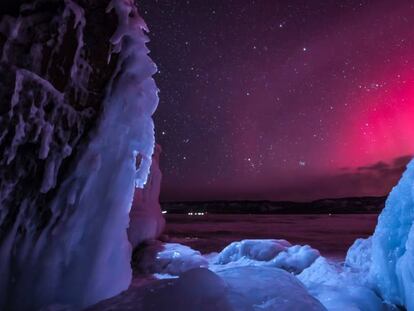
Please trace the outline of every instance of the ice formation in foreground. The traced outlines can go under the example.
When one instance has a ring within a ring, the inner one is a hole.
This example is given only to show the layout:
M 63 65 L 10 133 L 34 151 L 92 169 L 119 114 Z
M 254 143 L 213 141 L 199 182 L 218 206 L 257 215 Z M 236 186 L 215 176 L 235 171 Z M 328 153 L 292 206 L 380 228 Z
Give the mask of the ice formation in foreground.
M 292 246 L 287 240 L 271 240 L 243 240 L 239 242 L 234 242 L 229 245 L 220 252 L 213 262 L 218 267 L 223 265 L 234 266 L 260 266 L 277 267 L 296 274 L 301 272 L 312 264 L 320 255 L 319 251 L 316 250 L 307 245 L 302 246 L 298 245 Z
M 176 310 L 215 310 L 238 311 L 281 310 L 378 311 L 398 311 L 402 307 L 412 311 L 412 257 L 412 193 L 414 181 L 414 166 L 412 162 L 400 182 L 391 193 L 373 236 L 367 239 L 357 239 L 349 250 L 344 263 L 335 262 L 321 256 L 318 251 L 308 246 L 292 245 L 284 240 L 245 240 L 231 243 L 219 253 L 204 256 L 198 252 L 180 244 L 166 244 L 154 242 L 142 250 L 141 264 L 141 272 L 152 273 L 160 280 L 138 289 L 131 288 L 120 296 L 93 307 L 89 310 L 109 310 L 122 307 L 126 309 L 133 305 L 137 310 L 168 310 L 170 305 L 176 306 Z M 187 300 L 186 296 L 195 298 Z
M 160 237 L 165 227 L 165 220 L 162 213 L 159 201 L 162 174 L 159 165 L 159 161 L 161 150 L 160 146 L 156 145 L 152 160 L 150 172 L 147 183 L 143 189 L 136 189 L 132 206 L 129 216 L 130 216 L 130 221 L 128 231 L 128 237 L 133 249 L 141 243 L 148 240 L 154 240 Z
M 309 294 L 304 286 L 291 274 L 283 270 L 272 267 L 263 267 L 246 266 L 242 267 L 232 267 L 216 273 L 204 268 L 195 268 L 181 274 L 179 278 L 159 280 L 140 288 L 131 288 L 123 294 L 108 301 L 100 303 L 86 311 L 128 310 L 145 311 L 153 310 L 158 311 L 271 311 L 275 310 L 282 311 L 322 311 L 326 310 L 320 302 Z
M 385 300 L 395 304 L 405 306 L 407 310 L 414 311 L 414 161 L 408 164 L 407 169 L 397 186 L 393 189 L 388 198 L 384 209 L 379 217 L 378 224 L 372 237 L 372 250 L 367 248 L 366 252 L 371 252 L 372 263 L 369 273 L 370 280 L 375 288 L 379 291 Z M 364 252 L 360 252 L 360 256 L 364 256 Z
M 108 5 L 106 14 L 101 7 L 94 8 L 93 23 L 88 23 L 89 16 L 79 4 L 89 5 L 90 1 L 59 1 L 39 0 L 23 7 L 24 13 L 15 18 L 5 18 L 0 26 L 0 46 L 2 50 L 0 70 L 4 78 L 0 92 L 5 99 L 10 93 L 10 103 L 4 103 L 1 118 L 2 133 L 0 139 L 1 146 L 0 227 L 0 310 L 36 310 L 50 304 L 70 305 L 76 310 L 117 294 L 129 286 L 131 279 L 131 249 L 126 232 L 135 185 L 142 188 L 149 172 L 154 145 L 154 129 L 151 117 L 158 103 L 157 88 L 151 76 L 156 72 L 156 67 L 149 57 L 144 32 L 147 28 L 132 0 L 116 0 L 101 2 Z M 108 27 L 94 29 L 94 23 L 115 24 L 113 36 L 102 42 L 96 39 L 98 30 L 100 38 L 105 39 Z

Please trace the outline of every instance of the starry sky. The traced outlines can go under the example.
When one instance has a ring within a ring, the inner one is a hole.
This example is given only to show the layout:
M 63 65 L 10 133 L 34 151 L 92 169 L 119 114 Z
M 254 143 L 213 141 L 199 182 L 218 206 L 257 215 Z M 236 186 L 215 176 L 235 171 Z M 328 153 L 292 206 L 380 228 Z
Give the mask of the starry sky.
M 157 141 L 163 148 L 161 167 L 164 175 L 161 200 L 165 201 L 188 200 L 311 200 L 319 198 L 386 194 L 397 181 L 414 150 L 414 5 L 413 1 L 295 0 L 138 0 L 139 8 L 149 27 L 151 56 L 160 69 L 155 78 L 160 89 L 160 104 L 155 116 Z

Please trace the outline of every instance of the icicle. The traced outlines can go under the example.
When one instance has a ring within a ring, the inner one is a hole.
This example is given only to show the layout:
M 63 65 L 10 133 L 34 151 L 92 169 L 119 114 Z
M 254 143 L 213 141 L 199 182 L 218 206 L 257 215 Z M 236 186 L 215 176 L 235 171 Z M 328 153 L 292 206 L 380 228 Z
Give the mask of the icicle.
M 71 70 L 71 84 L 75 89 L 75 98 L 82 103 L 86 102 L 87 94 L 87 86 L 91 72 L 92 72 L 92 68 L 86 60 L 83 54 L 84 40 L 83 35 L 86 22 L 83 8 L 82 8 L 71 0 L 65 0 L 66 6 L 73 13 L 75 17 L 74 29 L 76 29 L 77 43 L 77 47 L 74 58 L 73 63 Z

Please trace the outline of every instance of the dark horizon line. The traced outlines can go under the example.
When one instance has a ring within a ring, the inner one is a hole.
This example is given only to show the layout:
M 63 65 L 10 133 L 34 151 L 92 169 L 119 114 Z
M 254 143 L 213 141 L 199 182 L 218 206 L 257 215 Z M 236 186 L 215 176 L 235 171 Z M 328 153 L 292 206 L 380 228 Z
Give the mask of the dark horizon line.
M 306 201 L 284 200 L 272 200 L 256 199 L 258 200 L 250 199 L 244 199 L 246 200 L 238 199 L 233 199 L 235 200 L 227 199 L 201 200 L 175 200 L 177 201 L 171 200 L 165 200 L 167 201 L 160 200 L 160 204 L 175 204 L 184 203 L 188 204 L 205 203 L 216 203 L 239 202 L 272 203 L 286 203 L 309 204 L 316 203 L 318 202 L 331 200 L 332 201 L 348 200 L 367 199 L 386 199 L 389 195 L 383 195 L 379 196 L 361 196 L 339 197 L 330 197 L 312 200 Z

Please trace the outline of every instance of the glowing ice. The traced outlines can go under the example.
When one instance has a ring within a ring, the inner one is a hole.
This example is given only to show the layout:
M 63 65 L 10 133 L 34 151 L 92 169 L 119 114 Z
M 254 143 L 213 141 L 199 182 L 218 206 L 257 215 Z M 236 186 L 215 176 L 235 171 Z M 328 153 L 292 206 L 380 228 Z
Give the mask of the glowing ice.
M 117 294 L 129 286 L 131 279 L 131 250 L 126 231 L 129 221 L 129 214 L 135 186 L 142 187 L 146 182 L 154 146 L 154 125 L 151 117 L 158 103 L 157 88 L 151 76 L 156 72 L 156 67 L 148 56 L 148 50 L 145 45 L 148 40 L 144 33 L 147 28 L 132 0 L 111 0 L 107 13 L 114 11 L 118 18 L 118 28 L 111 39 L 112 53 L 118 53 L 116 68 L 107 86 L 103 105 L 103 111 L 89 140 L 77 154 L 69 173 L 56 189 L 56 176 L 62 159 L 72 152 L 67 145 L 56 158 L 48 158 L 49 146 L 52 142 L 51 131 L 60 131 L 57 124 L 42 123 L 38 134 L 42 136 L 39 158 L 47 158 L 46 169 L 41 191 L 47 193 L 53 190 L 50 206 L 50 218 L 40 233 L 26 225 L 27 220 L 36 208 L 28 199 L 20 207 L 14 226 L 4 238 L 0 247 L 0 308 L 11 310 L 34 310 L 50 304 L 66 304 L 78 309 Z M 83 38 L 83 28 L 86 22 L 83 10 L 72 1 L 67 0 L 64 13 L 74 16 L 78 47 L 71 72 L 71 78 L 77 93 L 75 97 L 82 105 L 83 95 L 91 69 L 82 57 Z M 49 82 L 26 70 L 17 70 L 16 83 L 11 105 L 18 103 L 21 95 L 21 85 L 27 81 L 35 83 L 46 96 L 56 96 L 55 103 L 65 109 L 71 109 L 64 101 L 64 94 L 56 90 Z M 13 160 L 25 131 L 26 124 L 20 119 L 12 145 L 7 154 L 9 162 Z M 6 47 L 1 61 L 7 61 L 10 56 Z M 24 236 L 18 234 L 21 227 L 29 228 Z M 19 20 L 12 34 L 19 35 Z M 63 36 L 66 29 L 63 25 L 59 30 Z M 76 126 L 76 115 L 69 119 Z M 141 160 L 137 168 L 136 159 L 138 154 Z M 39 55 L 38 51 L 33 51 L 33 56 Z M 15 247 L 17 239 L 19 247 Z
M 161 147 L 157 145 L 152 159 L 152 163 L 149 177 L 144 189 L 136 189 L 132 206 L 130 213 L 130 222 L 128 230 L 128 237 L 133 249 L 141 243 L 145 241 L 157 239 L 163 232 L 165 225 L 165 220 L 162 214 L 159 199 L 162 175 L 159 166 L 159 159 L 161 151 Z
M 377 288 L 385 300 L 398 305 L 403 305 L 410 311 L 414 311 L 414 204 L 414 160 L 408 166 L 406 171 L 396 187 L 394 187 L 387 200 L 386 205 L 379 218 L 378 224 L 372 237 L 372 265 L 370 271 L 370 277 L 374 286 Z

